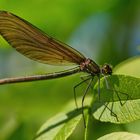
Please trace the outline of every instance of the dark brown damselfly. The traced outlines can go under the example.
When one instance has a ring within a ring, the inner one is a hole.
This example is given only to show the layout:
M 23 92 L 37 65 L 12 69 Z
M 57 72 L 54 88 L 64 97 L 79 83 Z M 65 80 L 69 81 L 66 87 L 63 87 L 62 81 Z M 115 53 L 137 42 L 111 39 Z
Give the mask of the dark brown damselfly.
M 112 69 L 110 65 L 106 64 L 102 67 L 98 65 L 92 60 L 88 58 L 87 58 L 82 54 L 73 48 L 47 35 L 39 29 L 27 21 L 9 12 L 4 11 L 0 11 L 0 33 L 7 42 L 20 53 L 33 60 L 43 63 L 53 65 L 59 65 L 63 66 L 70 65 L 76 66 L 74 68 L 59 72 L 52 73 L 41 75 L 36 75 L 24 77 L 10 78 L 1 79 L 0 81 L 0 85 L 5 84 L 34 81 L 52 79 L 66 76 L 81 72 L 85 72 L 89 74 L 88 78 L 83 80 L 82 82 L 75 86 L 74 90 L 74 94 L 76 105 L 77 105 L 76 99 L 75 88 L 83 83 L 88 81 L 89 79 L 89 82 L 83 96 L 82 101 L 82 108 L 84 107 L 84 101 L 86 94 L 88 91 L 90 87 L 94 77 L 97 76 L 98 80 L 99 88 L 98 87 L 99 100 L 100 98 L 100 76 L 102 75 L 104 76 L 113 74 L 112 73 Z M 83 109 L 82 110 L 83 117 L 84 119 L 84 114 Z M 113 113 L 111 109 L 109 110 Z M 85 118 L 84 120 L 84 125 L 85 123 Z M 116 117 L 115 113 L 114 116 Z

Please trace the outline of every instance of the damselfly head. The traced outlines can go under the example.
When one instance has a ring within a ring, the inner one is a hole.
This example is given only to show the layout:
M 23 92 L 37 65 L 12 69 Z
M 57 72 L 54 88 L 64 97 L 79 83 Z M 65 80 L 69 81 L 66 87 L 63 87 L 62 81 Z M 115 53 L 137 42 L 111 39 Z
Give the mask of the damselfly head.
M 101 73 L 105 75 L 111 75 L 112 73 L 112 66 L 111 66 L 108 64 L 104 64 L 102 68 L 101 69 Z

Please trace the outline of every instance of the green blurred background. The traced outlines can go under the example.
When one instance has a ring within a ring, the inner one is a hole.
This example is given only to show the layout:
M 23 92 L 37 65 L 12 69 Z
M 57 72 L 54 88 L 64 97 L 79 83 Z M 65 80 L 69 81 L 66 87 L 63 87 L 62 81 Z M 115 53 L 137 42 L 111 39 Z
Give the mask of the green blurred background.
M 136 0 L 135 1 L 129 0 L 84 0 L 57 0 L 53 1 L 45 0 L 4 0 L 0 0 L 0 10 L 4 10 L 9 11 L 27 20 L 41 29 L 51 36 L 68 44 L 80 51 L 86 56 L 91 58 L 101 65 L 106 62 L 111 64 L 114 66 L 120 62 L 132 56 L 139 55 L 140 51 L 140 1 Z M 0 86 L 0 140 L 29 140 L 33 138 L 40 127 L 47 119 L 61 111 L 70 100 L 73 100 L 73 86 L 80 81 L 79 74 L 55 80 L 35 82 Z M 28 59 L 18 53 L 13 49 L 0 37 L 0 78 L 20 76 L 40 73 L 41 74 L 53 71 L 58 71 L 64 68 L 45 65 Z M 94 125 L 94 129 L 90 138 L 95 139 L 107 133 L 114 131 L 128 131 L 138 133 L 140 134 L 140 128 L 137 122 L 125 125 L 115 125 L 108 123 L 101 123 L 95 120 Z M 84 139 L 78 136 L 82 133 L 78 131 L 69 139 L 73 140 Z M 78 93 L 79 96 L 83 94 Z

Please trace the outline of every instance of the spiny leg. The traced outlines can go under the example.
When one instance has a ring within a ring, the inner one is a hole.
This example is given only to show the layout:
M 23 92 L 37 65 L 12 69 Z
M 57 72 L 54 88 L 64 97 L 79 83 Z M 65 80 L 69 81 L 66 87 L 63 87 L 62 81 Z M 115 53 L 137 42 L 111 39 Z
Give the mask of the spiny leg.
M 112 96 L 111 111 L 110 113 L 112 117 L 113 115 L 116 119 L 118 123 L 119 122 L 117 114 L 116 115 L 113 111 L 114 103 L 114 97 Z M 114 94 L 113 93 L 113 95 L 114 95 Z
M 89 82 L 87 87 L 82 98 L 82 112 L 84 124 L 84 125 L 86 129 L 86 124 L 84 112 L 84 103 L 85 97 L 90 87 L 93 80 L 93 76 L 92 78 Z
M 111 86 L 113 84 L 109 83 L 111 84 L 109 85 L 113 88 L 110 88 L 107 80 L 105 76 L 104 76 L 106 84 L 107 90 L 109 90 L 115 92 L 120 102 L 120 105 L 123 106 L 129 98 L 131 98 L 128 94 L 120 91 L 115 90 L 113 87 L 114 86 Z M 127 98 L 125 102 L 122 102 L 120 97 L 118 93 L 120 93 L 126 96 Z M 110 78 L 110 80 L 111 80 L 111 79 Z
M 118 117 L 117 116 L 112 110 L 113 105 L 112 103 L 111 110 L 108 106 L 109 102 L 106 103 L 104 103 L 104 107 L 105 106 L 102 112 L 99 117 L 99 121 L 100 120 L 103 114 L 106 109 L 106 108 L 110 111 L 111 115 L 111 116 L 115 117 L 118 122 Z
M 87 77 L 89 78 L 85 79 L 76 85 L 75 85 L 73 89 L 74 91 L 74 98 L 76 107 L 78 108 L 78 106 L 76 96 L 76 88 L 78 87 L 87 81 L 91 79 L 91 77 Z
M 105 106 L 99 118 L 100 119 L 104 112 L 106 108 L 109 110 L 110 110 L 112 116 L 116 117 L 118 121 L 117 115 L 112 111 L 113 109 L 113 107 L 114 103 L 112 101 L 111 110 L 108 106 L 109 102 L 108 103 L 103 105 Z M 101 100 L 100 95 L 100 75 L 98 75 L 98 93 L 100 103 L 101 101 L 100 98 Z M 107 81 L 106 82 L 106 86 L 109 87 Z M 114 100 L 113 97 L 112 100 Z
M 80 77 L 82 81 L 86 80 L 88 76 L 89 77 L 94 77 L 92 76 L 91 75 L 90 73 L 89 75 L 85 75 L 81 76 Z M 91 87 L 91 90 L 93 90 L 93 86 L 89 86 Z M 88 86 L 88 81 L 86 81 L 85 82 Z
M 108 102 L 109 103 L 104 103 L 104 107 L 105 106 L 99 117 L 99 121 L 100 120 L 103 114 L 106 109 L 108 104 L 110 103 Z
M 104 108 L 108 108 L 106 109 L 110 110 L 111 116 L 114 116 L 118 122 L 118 120 L 117 113 L 116 115 L 113 111 L 114 103 L 114 89 L 112 89 L 110 88 L 107 80 L 105 76 L 104 77 L 106 85 L 106 87 L 108 90 L 112 90 L 113 92 L 112 100 L 111 109 L 108 107 L 109 101 L 107 105 L 108 106 L 104 105 L 107 106 Z M 122 100 L 120 98 L 117 92 L 117 96 L 120 101 Z
M 120 102 L 121 107 L 122 106 L 126 103 L 129 98 L 131 99 L 131 97 L 126 93 L 118 91 L 114 89 L 107 89 L 114 92 L 115 92 Z M 118 92 L 125 95 L 127 98 L 125 102 L 122 102 L 120 97 L 118 93 Z

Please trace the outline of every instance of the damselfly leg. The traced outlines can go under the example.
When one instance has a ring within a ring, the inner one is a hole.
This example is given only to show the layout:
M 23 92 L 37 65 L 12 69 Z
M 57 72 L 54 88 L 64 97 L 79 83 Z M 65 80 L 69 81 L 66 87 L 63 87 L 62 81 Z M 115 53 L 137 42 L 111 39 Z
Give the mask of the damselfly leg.
M 85 83 L 87 84 L 87 86 L 84 92 L 82 99 L 82 113 L 84 124 L 85 128 L 86 126 L 86 124 L 84 112 L 84 103 L 85 97 L 88 92 L 91 87 L 92 89 L 91 83 L 92 85 L 93 79 L 94 77 L 90 75 L 85 75 L 87 76 L 83 76 L 81 77 L 82 81 L 78 84 L 75 86 L 74 87 L 74 97 L 76 106 L 78 109 L 78 105 L 76 97 L 76 88 L 80 86 Z
M 119 120 L 117 114 L 113 112 L 114 105 L 115 101 L 114 99 L 114 95 L 116 95 L 119 101 L 121 106 L 122 106 L 126 103 L 129 98 L 130 98 L 128 94 L 120 91 L 117 91 L 112 84 L 110 77 L 108 80 L 107 77 L 104 76 L 106 87 L 107 90 L 112 91 L 112 95 L 113 93 L 111 100 L 105 103 L 104 104 L 105 107 L 104 108 L 99 118 L 100 120 L 102 116 L 104 111 L 106 110 L 106 107 L 109 111 L 110 109 L 111 116 L 115 117 L 118 122 Z M 121 95 L 126 96 L 126 98 L 124 102 L 122 100 L 119 94 L 123 94 Z M 111 108 L 108 107 L 109 103 L 111 103 Z
M 86 126 L 86 124 L 84 112 L 84 101 L 87 94 L 92 83 L 93 79 L 94 78 L 91 78 L 85 91 L 82 98 L 82 112 L 84 123 L 85 128 Z
M 82 81 L 73 87 L 73 91 L 74 95 L 75 104 L 78 110 L 78 106 L 76 92 L 76 88 L 77 88 L 83 84 L 86 83 L 88 84 L 88 82 L 91 78 L 91 75 L 85 75 L 87 76 L 83 76 L 79 77 L 83 80 Z

